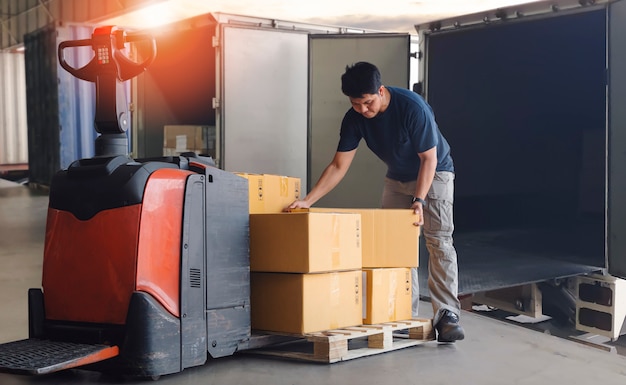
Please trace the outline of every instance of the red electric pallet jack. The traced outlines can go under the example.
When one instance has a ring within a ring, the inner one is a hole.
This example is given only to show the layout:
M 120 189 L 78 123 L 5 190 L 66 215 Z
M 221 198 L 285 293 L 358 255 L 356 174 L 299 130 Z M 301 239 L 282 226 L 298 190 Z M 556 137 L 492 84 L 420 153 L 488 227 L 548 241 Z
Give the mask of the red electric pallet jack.
M 73 75 L 96 84 L 96 156 L 78 160 L 54 176 L 50 188 L 43 260 L 42 286 L 28 291 L 29 338 L 0 345 L 0 371 L 23 374 L 43 374 L 76 367 L 124 375 L 154 378 L 204 364 L 208 359 L 231 355 L 248 346 L 251 334 L 250 319 L 248 182 L 243 178 L 217 168 L 211 158 L 189 153 L 180 156 L 133 160 L 128 153 L 126 104 L 119 103 L 123 82 L 142 73 L 155 57 L 157 44 L 151 36 L 127 33 L 115 27 L 96 28 L 90 39 L 63 42 L 59 46 L 58 53 L 61 66 Z M 66 63 L 63 52 L 68 47 L 92 46 L 95 56 L 86 66 L 76 69 Z M 151 47 L 147 59 L 140 63 L 134 62 L 123 53 L 126 43 L 142 41 Z

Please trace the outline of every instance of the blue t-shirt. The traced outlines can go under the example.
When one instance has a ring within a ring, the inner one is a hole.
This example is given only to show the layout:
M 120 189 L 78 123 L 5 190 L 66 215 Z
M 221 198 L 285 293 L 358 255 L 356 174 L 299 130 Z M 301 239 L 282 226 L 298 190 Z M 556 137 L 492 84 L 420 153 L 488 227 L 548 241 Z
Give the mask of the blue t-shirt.
M 432 109 L 420 95 L 409 90 L 395 87 L 386 87 L 391 96 L 387 109 L 373 118 L 369 119 L 356 112 L 353 108 L 346 112 L 341 125 L 340 138 L 337 151 L 342 152 L 353 150 L 357 148 L 361 139 L 365 139 L 367 145 L 387 166 L 387 177 L 398 181 L 405 182 L 416 180 L 420 166 L 420 160 L 418 154 L 437 146 L 437 157 L 438 161 L 436 171 L 447 171 L 454 172 L 453 162 L 450 153 L 450 147 L 437 126 Z

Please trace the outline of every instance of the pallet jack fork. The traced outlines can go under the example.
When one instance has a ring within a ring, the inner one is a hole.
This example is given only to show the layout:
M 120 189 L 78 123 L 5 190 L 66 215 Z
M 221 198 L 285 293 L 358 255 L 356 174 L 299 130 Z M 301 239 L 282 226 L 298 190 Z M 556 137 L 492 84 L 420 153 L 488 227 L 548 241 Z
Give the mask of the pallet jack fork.
M 124 375 L 154 378 L 206 363 L 207 359 L 227 356 L 248 347 L 251 333 L 250 322 L 248 182 L 244 178 L 216 168 L 212 158 L 194 154 L 146 159 L 131 159 L 128 152 L 126 104 L 118 102 L 122 82 L 140 74 L 155 59 L 156 43 L 152 36 L 127 34 L 115 26 L 95 29 L 91 39 L 64 42 L 59 45 L 59 60 L 62 67 L 77 77 L 96 84 L 96 157 L 74 161 L 67 169 L 56 172 L 51 184 L 46 227 L 41 288 L 33 288 L 28 291 L 29 339 L 0 344 L 0 371 L 21 374 L 44 374 L 77 367 Z M 86 66 L 76 69 L 66 63 L 63 49 L 90 45 L 96 55 Z M 139 64 L 128 59 L 122 51 L 126 43 L 145 40 L 150 49 L 146 59 Z

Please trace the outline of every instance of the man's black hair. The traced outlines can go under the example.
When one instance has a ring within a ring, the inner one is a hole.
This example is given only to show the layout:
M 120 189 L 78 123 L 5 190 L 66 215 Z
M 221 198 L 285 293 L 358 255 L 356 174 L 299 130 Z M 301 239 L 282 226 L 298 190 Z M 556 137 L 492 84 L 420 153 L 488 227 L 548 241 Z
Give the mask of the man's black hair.
M 347 96 L 353 98 L 360 98 L 367 94 L 376 94 L 382 85 L 380 72 L 376 66 L 367 62 L 358 62 L 351 66 L 346 66 L 346 72 L 341 76 L 342 86 L 342 92 Z

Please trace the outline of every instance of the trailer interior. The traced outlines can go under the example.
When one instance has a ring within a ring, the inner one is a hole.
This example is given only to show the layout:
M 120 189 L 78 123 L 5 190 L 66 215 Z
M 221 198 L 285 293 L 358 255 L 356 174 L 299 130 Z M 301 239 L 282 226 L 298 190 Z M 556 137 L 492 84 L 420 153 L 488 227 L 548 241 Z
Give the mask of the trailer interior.
M 546 281 L 558 285 L 561 278 L 602 271 L 605 267 L 606 242 L 607 108 L 607 15 L 606 7 L 556 16 L 552 14 L 536 17 L 441 31 L 435 25 L 421 48 L 426 49 L 424 84 L 427 99 L 433 108 L 440 128 L 451 145 L 456 172 L 455 199 L 455 243 L 459 258 L 459 293 L 463 295 L 501 288 Z M 426 277 L 427 254 L 422 252 L 420 274 Z M 421 279 L 421 294 L 428 297 L 425 279 Z

